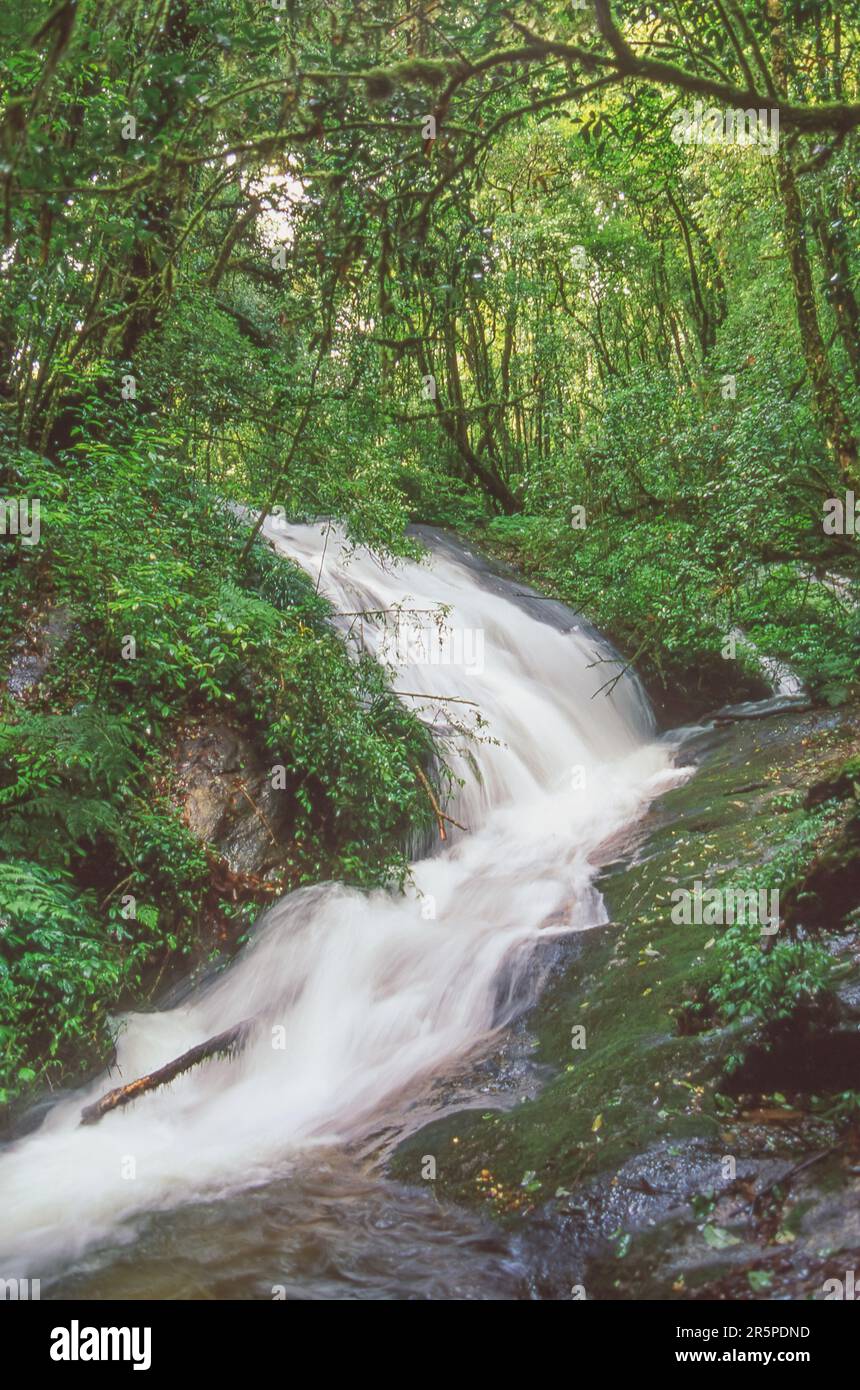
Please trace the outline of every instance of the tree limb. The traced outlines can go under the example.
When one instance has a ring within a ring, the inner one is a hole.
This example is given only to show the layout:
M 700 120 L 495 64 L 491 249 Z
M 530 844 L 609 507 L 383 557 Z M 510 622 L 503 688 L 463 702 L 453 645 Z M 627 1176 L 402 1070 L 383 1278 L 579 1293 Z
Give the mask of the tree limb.
M 90 1125 L 99 1122 L 104 1115 L 117 1108 L 123 1107 L 145 1094 L 169 1082 L 204 1061 L 217 1056 L 231 1056 L 245 1045 L 254 1019 L 246 1020 L 192 1048 L 177 1058 L 153 1072 L 112 1090 L 82 1110 L 80 1125 Z

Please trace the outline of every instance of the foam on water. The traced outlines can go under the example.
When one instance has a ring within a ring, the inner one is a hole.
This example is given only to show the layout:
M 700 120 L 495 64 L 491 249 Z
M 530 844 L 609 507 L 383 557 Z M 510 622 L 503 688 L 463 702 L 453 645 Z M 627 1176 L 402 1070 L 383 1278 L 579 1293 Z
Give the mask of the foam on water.
M 248 945 L 225 973 L 176 1008 L 124 1017 L 118 1045 L 118 1070 L 54 1107 L 38 1130 L 0 1155 L 0 1273 L 43 1276 L 97 1243 L 133 1238 L 132 1216 L 231 1193 L 289 1172 L 292 1160 L 319 1145 L 341 1145 L 365 1137 L 381 1119 L 404 1111 L 428 1080 L 491 1039 L 527 1001 L 510 979 L 524 978 L 541 934 L 584 930 L 607 920 L 594 883 L 600 851 L 673 776 L 670 749 L 654 739 L 653 718 L 638 681 L 627 673 L 608 694 L 595 694 L 617 668 L 595 662 L 610 654 L 588 631 L 563 630 L 532 615 L 509 594 L 482 583 L 466 562 L 442 546 L 424 563 L 382 563 L 366 551 L 350 552 L 339 532 L 269 520 L 263 532 L 276 548 L 301 563 L 340 612 L 388 610 L 386 620 L 361 619 L 362 638 L 377 653 L 395 652 L 394 685 L 423 716 L 445 724 L 452 710 L 431 695 L 475 701 L 491 737 L 471 748 L 479 775 L 464 754 L 451 753 L 463 783 L 446 809 L 468 832 L 452 829 L 445 847 L 414 865 L 414 884 L 405 895 L 358 892 L 333 883 L 289 894 L 262 916 Z M 247 1047 L 235 1061 L 212 1061 L 91 1127 L 79 1127 L 80 1108 L 123 1080 L 154 1070 L 194 1045 L 252 1015 L 258 1022 Z M 392 611 L 417 624 L 422 638 L 392 646 Z M 457 634 L 471 634 L 460 662 L 446 660 Z M 446 608 L 442 623 L 417 613 Z M 357 627 L 352 616 L 338 619 L 345 632 Z

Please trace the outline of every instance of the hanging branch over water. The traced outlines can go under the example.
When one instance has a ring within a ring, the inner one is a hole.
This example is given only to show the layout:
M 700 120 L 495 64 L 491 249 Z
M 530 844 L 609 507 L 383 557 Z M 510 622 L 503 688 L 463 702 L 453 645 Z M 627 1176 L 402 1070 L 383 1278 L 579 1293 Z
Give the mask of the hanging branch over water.
M 441 841 L 447 841 L 447 834 L 445 828 L 446 822 L 467 833 L 467 828 L 443 812 L 440 806 L 430 782 L 421 768 L 416 766 L 414 770 L 419 781 L 426 793 L 437 821 Z
M 172 1081 L 198 1064 L 215 1057 L 230 1057 L 243 1048 L 255 1020 L 250 1018 L 197 1045 L 155 1071 L 108 1092 L 97 1101 L 85 1107 L 81 1113 L 81 1125 L 91 1125 L 99 1122 L 104 1115 L 115 1109 L 125 1106 L 145 1094 Z

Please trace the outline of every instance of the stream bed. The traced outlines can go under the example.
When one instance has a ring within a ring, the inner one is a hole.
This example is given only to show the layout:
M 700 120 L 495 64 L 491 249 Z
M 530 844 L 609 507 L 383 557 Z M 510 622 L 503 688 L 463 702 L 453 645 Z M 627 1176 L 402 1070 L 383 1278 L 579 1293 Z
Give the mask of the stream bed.
M 581 616 L 497 573 L 449 538 L 427 532 L 431 561 L 384 566 L 323 528 L 270 521 L 266 538 L 309 570 L 335 605 L 346 640 L 358 641 L 391 664 L 395 685 L 446 742 L 446 756 L 461 782 L 446 806 L 446 842 L 419 856 L 405 897 L 324 884 L 289 895 L 262 916 L 249 944 L 223 973 L 168 1009 L 122 1019 L 116 1072 L 54 1105 L 40 1127 L 0 1153 L 2 1268 L 40 1280 L 46 1298 L 526 1299 L 531 1298 L 683 1296 L 761 1258 L 758 1229 L 734 1240 L 727 1261 L 697 1241 L 696 1197 L 719 1199 L 719 1162 L 728 1142 L 710 1103 L 724 1040 L 681 1037 L 661 992 L 673 991 L 703 943 L 661 931 L 660 906 L 682 869 L 704 873 L 718 851 L 754 862 L 770 796 L 792 781 L 791 748 L 851 738 L 848 716 L 789 712 L 765 722 L 658 735 L 643 688 Z M 82 1106 L 248 1017 L 255 1025 L 239 1057 L 208 1063 L 89 1128 L 79 1126 Z M 787 1161 L 771 1134 L 735 1145 L 757 1180 Z M 571 1062 L 570 1033 L 587 1014 L 595 1042 L 584 1059 Z M 475 742 L 458 727 L 462 703 L 472 701 L 485 721 Z M 818 1276 L 798 1230 L 792 1242 Z M 839 1239 L 860 1241 L 849 1221 Z

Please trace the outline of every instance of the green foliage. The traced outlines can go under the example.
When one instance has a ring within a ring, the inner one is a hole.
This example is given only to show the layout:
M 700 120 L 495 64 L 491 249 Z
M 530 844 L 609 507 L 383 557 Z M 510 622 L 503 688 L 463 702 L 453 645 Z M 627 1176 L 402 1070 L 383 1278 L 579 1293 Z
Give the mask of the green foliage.
M 851 599 L 841 596 L 809 570 L 782 565 L 772 567 L 754 579 L 740 595 L 738 612 L 741 623 L 760 649 L 786 662 L 803 678 L 815 695 L 834 705 L 842 704 L 856 691 L 860 672 L 860 616 Z
M 26 1084 L 60 1080 L 104 1053 L 111 1043 L 108 1015 L 123 1003 L 144 1001 L 166 954 L 199 949 L 198 922 L 212 882 L 206 851 L 182 824 L 169 788 L 170 747 L 183 720 L 206 710 L 238 719 L 263 753 L 286 768 L 292 818 L 283 852 L 285 885 L 336 876 L 372 886 L 405 876 L 405 843 L 431 814 L 414 772 L 430 754 L 426 731 L 389 692 L 384 670 L 368 658 L 353 661 L 329 622 L 329 607 L 300 570 L 259 543 L 239 562 L 247 527 L 170 458 L 171 440 L 139 428 L 124 451 L 115 443 L 80 444 L 61 468 L 34 454 L 20 454 L 14 463 L 18 484 L 42 499 L 42 538 L 35 561 L 28 561 L 31 594 L 47 593 L 70 614 L 70 638 L 38 687 L 41 709 L 5 698 L 0 712 L 0 915 L 3 927 L 3 1002 L 11 1040 L 0 1084 L 11 1099 Z M 128 638 L 135 639 L 136 655 L 125 660 Z M 224 920 L 237 915 L 232 904 L 222 903 Z M 123 906 L 127 894 L 136 901 L 131 916 Z
M 670 65 L 620 82 L 608 38 L 571 5 L 453 3 L 426 21 L 391 0 L 367 7 L 292 0 L 280 11 L 256 0 L 64 5 L 25 0 L 0 18 L 0 144 L 4 174 L 4 294 L 0 314 L 0 494 L 41 499 L 43 541 L 31 548 L 0 544 L 1 651 L 7 657 L 35 615 L 56 604 L 69 611 L 70 639 L 28 701 L 0 703 L 0 853 L 43 874 L 43 915 L 94 939 L 117 917 L 117 884 L 150 894 L 135 927 L 117 924 L 130 957 L 189 940 L 209 883 L 205 857 L 179 824 L 168 783 L 169 749 L 185 722 L 208 712 L 236 721 L 288 773 L 290 800 L 284 875 L 292 883 L 335 875 L 372 885 L 404 876 L 404 844 L 430 815 L 414 774 L 428 760 L 427 734 L 392 698 L 378 667 L 347 656 L 310 581 L 259 543 L 244 557 L 246 529 L 223 501 L 280 505 L 294 518 L 338 517 L 354 542 L 403 555 L 408 519 L 479 531 L 608 631 L 652 682 L 704 709 L 762 685 L 752 656 L 724 660 L 725 636 L 738 623 L 765 654 L 790 662 L 820 697 L 837 704 L 858 690 L 857 551 L 853 539 L 822 534 L 821 504 L 857 474 L 849 446 L 858 433 L 856 131 L 831 114 L 830 101 L 857 102 L 857 18 L 820 5 L 786 7 L 787 95 L 817 117 L 790 140 L 801 211 L 793 239 L 770 159 L 738 147 L 675 143 L 671 128 L 705 72 L 744 86 L 772 46 L 762 6 L 699 7 L 695 25 L 680 24 L 675 4 L 611 7 L 640 60 Z M 538 61 L 509 63 L 513 18 L 554 40 Z M 100 1010 L 112 988 L 106 964 L 93 971 Z M 796 286 L 798 256 L 806 257 L 811 297 Z M 586 508 L 586 529 L 569 525 L 576 506 Z M 139 991 L 134 970 L 113 983 Z M 439 129 L 424 134 L 429 106 Z
M 783 927 L 775 934 L 762 936 L 757 923 L 737 922 L 720 928 L 706 969 L 700 1002 L 692 1006 L 693 1012 L 731 1022 L 750 1021 L 766 1032 L 823 1002 L 831 985 L 835 960 L 822 942 L 788 937 Z M 742 878 L 732 878 L 723 887 L 742 892 L 783 892 L 810 864 L 818 844 L 832 833 L 841 813 L 837 803 L 830 801 L 812 811 L 790 810 L 781 822 L 779 835 L 766 861 Z M 729 1071 L 740 1065 L 744 1056 L 737 1052 L 727 1058 Z
M 779 940 L 765 949 L 755 927 L 736 923 L 721 930 L 715 962 L 720 971 L 709 989 L 709 998 L 722 1017 L 730 1021 L 737 1018 L 750 1019 L 758 1023 L 772 1024 L 791 1017 L 799 1007 L 816 1000 L 828 986 L 833 967 L 833 958 L 822 945 L 806 941 Z
M 787 437 L 803 423 L 785 415 L 771 385 L 764 383 L 753 404 L 735 412 L 736 402 L 697 402 L 691 392 L 679 397 L 667 376 L 635 373 L 609 394 L 609 410 L 598 431 L 565 458 L 564 466 L 535 477 L 532 515 L 492 519 L 488 536 L 614 636 L 655 686 L 688 692 L 698 703 L 721 704 L 720 687 L 739 688 L 763 680 L 754 656 L 740 644 L 731 662 L 722 653 L 730 632 L 739 625 L 763 653 L 791 665 L 816 695 L 843 701 L 860 683 L 860 620 L 850 594 L 836 592 L 824 569 L 821 525 L 804 496 Z M 773 469 L 781 450 L 784 487 L 773 488 Z M 577 504 L 585 508 L 585 528 L 571 524 Z
M 0 828 L 0 847 L 11 855 L 38 853 L 41 862 L 68 864 L 70 858 L 104 835 L 126 849 L 129 843 L 122 822 L 123 788 L 137 766 L 132 747 L 132 732 L 119 717 L 107 716 L 85 705 L 69 715 L 25 714 L 13 723 L 0 723 L 0 810 L 5 813 Z
M 36 1084 L 57 1084 L 111 1049 L 111 1036 L 108 1014 L 127 989 L 141 989 L 143 967 L 151 953 L 155 937 L 153 921 L 141 916 L 133 942 L 100 915 L 94 894 L 81 892 L 70 876 L 59 870 L 50 871 L 28 860 L 0 864 L 0 1037 L 3 1056 L 0 1097 L 4 1102 Z

